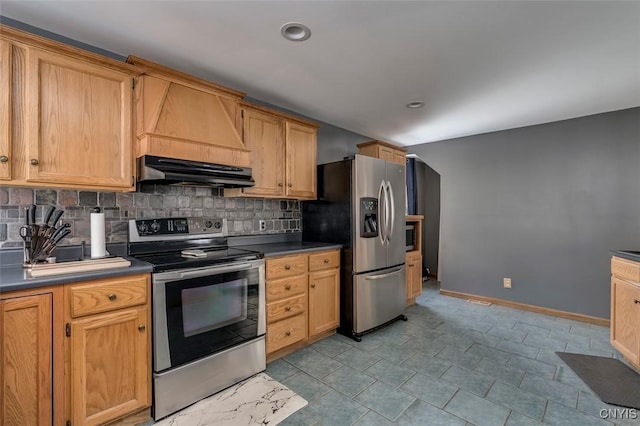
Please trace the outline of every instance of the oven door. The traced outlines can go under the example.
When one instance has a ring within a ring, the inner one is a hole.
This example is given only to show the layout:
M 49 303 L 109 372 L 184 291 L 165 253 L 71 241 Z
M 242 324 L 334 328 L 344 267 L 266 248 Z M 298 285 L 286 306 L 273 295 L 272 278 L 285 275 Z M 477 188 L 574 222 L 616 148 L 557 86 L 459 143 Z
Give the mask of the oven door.
M 264 259 L 202 268 L 164 272 L 153 274 L 154 366 L 154 371 L 158 372 L 202 358 L 254 339 L 265 334 L 265 274 Z

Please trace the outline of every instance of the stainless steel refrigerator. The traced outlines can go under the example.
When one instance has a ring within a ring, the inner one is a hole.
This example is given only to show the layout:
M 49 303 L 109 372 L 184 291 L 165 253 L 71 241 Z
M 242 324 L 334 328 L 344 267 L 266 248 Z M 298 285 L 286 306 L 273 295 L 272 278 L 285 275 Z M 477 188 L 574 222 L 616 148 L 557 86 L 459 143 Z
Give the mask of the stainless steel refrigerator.
M 318 166 L 318 201 L 303 202 L 303 236 L 305 240 L 339 243 L 343 245 L 341 268 L 341 295 L 340 300 L 341 320 L 339 332 L 360 341 L 362 334 L 398 319 L 406 319 L 403 313 L 406 304 L 405 265 L 405 166 L 368 156 L 356 155 L 352 158 Z

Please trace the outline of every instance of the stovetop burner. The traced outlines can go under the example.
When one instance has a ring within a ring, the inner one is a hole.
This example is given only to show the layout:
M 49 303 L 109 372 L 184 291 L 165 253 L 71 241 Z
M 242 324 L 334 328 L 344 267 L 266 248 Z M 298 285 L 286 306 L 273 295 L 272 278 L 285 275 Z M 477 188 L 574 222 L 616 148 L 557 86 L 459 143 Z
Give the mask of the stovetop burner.
M 201 257 L 186 257 L 180 252 L 169 252 L 134 256 L 138 259 L 152 264 L 155 272 L 179 269 L 197 268 L 233 262 L 248 261 L 263 258 L 263 254 L 258 252 L 234 248 L 215 248 L 213 249 L 202 249 L 206 255 Z
M 214 218 L 157 218 L 153 219 L 129 220 L 129 237 L 128 254 L 138 259 L 152 264 L 155 272 L 179 269 L 197 268 L 233 262 L 248 261 L 263 258 L 263 253 L 235 248 L 229 248 L 227 244 L 227 226 L 226 219 Z

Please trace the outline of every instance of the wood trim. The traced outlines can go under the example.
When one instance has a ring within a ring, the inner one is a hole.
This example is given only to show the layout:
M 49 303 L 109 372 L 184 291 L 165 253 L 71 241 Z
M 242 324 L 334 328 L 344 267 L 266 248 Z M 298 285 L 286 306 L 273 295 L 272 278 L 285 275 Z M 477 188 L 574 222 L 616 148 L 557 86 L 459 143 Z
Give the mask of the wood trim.
M 141 74 L 143 70 L 142 68 L 79 48 L 27 32 L 6 25 L 0 24 L 0 36 L 14 41 L 49 50 L 72 57 L 74 59 L 80 59 L 96 63 L 100 65 L 125 72 L 133 76 Z
M 402 151 L 406 153 L 407 149 L 405 148 L 391 143 L 378 140 L 371 140 L 373 141 L 365 142 L 356 145 L 359 148 L 365 148 L 369 146 L 376 145 L 380 145 L 388 147 L 393 149 Z
M 142 410 L 124 417 L 104 424 L 110 426 L 136 426 L 146 424 L 151 418 L 151 408 L 146 408 Z
M 424 216 L 422 215 L 406 215 L 405 217 L 405 221 L 408 222 L 413 222 L 420 221 L 424 219 Z
M 602 326 L 610 326 L 610 320 L 608 319 L 570 312 L 517 302 L 471 294 L 446 290 L 441 289 L 440 294 L 442 295 L 465 299 L 472 299 L 489 302 L 498 305 L 549 315 L 555 316 L 567 319 L 575 320 Z
M 275 117 L 297 122 L 304 125 L 316 128 L 316 129 L 321 127 L 318 123 L 311 121 L 307 119 L 269 108 L 264 106 L 251 103 L 243 100 L 240 103 L 241 108 L 246 109 L 250 109 L 270 115 Z
M 246 94 L 242 92 L 214 83 L 178 70 L 170 68 L 161 64 L 145 59 L 133 55 L 129 55 L 126 60 L 126 64 L 131 64 L 140 69 L 146 74 L 155 76 L 158 75 L 175 82 L 183 84 L 196 89 L 201 89 L 205 88 L 219 92 L 238 98 L 243 98 Z

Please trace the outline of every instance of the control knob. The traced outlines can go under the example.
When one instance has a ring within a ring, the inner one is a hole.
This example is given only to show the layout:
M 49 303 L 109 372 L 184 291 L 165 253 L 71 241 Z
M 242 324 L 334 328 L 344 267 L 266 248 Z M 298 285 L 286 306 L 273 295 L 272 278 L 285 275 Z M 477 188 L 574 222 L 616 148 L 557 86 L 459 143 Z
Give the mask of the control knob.
M 149 228 L 146 222 L 142 222 L 138 224 L 138 229 L 139 233 L 145 233 L 147 232 Z
M 221 221 L 215 221 L 213 225 L 215 229 L 219 230 L 220 228 L 221 230 L 222 225 Z
M 156 221 L 152 221 L 154 222 L 151 225 L 151 231 L 155 233 L 156 232 L 158 232 L 160 228 L 160 224 Z
M 209 220 L 208 220 L 206 221 L 205 222 L 205 228 L 207 228 L 207 229 L 212 227 L 213 226 L 213 222 Z

